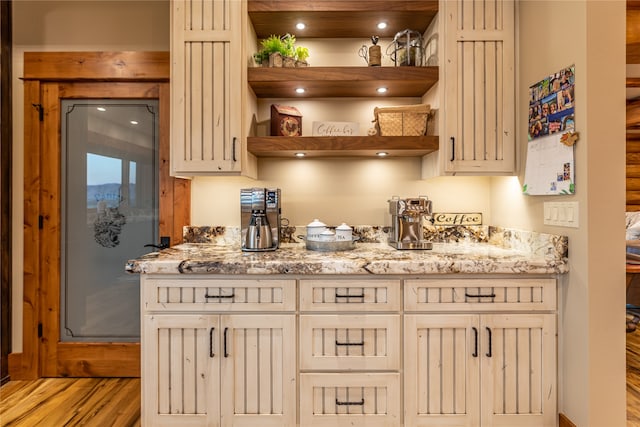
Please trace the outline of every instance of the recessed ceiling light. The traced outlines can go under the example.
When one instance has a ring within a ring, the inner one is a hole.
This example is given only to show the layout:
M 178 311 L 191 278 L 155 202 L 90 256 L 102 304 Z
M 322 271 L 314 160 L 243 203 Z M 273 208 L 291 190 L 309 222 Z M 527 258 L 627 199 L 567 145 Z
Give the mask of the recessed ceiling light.
M 387 92 L 387 88 L 385 87 L 380 87 L 376 89 L 377 92 L 383 94 L 381 93 L 385 93 Z
M 130 123 L 130 124 L 135 125 L 139 124 L 139 122 L 135 120 L 131 120 Z
M 106 108 L 104 107 L 97 107 L 98 112 L 99 111 L 104 112 L 106 111 Z
M 377 24 L 377 28 L 380 29 L 385 29 L 387 27 L 387 23 L 385 22 L 381 22 Z
M 305 89 L 300 87 L 295 89 L 296 93 L 300 94 L 305 93 Z
M 388 153 L 386 152 L 377 152 L 376 155 L 380 157 L 384 157 L 388 155 Z
M 301 152 L 295 153 L 295 156 L 298 157 L 304 157 L 305 155 L 305 153 Z
M 303 22 L 299 22 L 296 24 L 296 28 L 299 30 L 302 30 L 306 28 L 306 26 Z

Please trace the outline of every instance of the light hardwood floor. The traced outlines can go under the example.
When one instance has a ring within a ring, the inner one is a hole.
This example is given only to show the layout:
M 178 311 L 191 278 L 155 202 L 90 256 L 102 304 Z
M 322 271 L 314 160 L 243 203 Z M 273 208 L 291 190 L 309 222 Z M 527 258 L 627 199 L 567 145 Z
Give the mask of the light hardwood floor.
M 140 378 L 44 378 L 33 381 L 11 381 L 0 387 L 0 426 L 5 427 L 31 426 L 54 427 L 90 426 L 101 427 L 129 427 L 140 426 Z
M 113 379 L 93 378 L 47 378 L 33 381 L 11 381 L 0 388 L 0 426 L 5 427 L 31 426 L 56 427 L 60 426 L 133 427 L 140 427 L 140 380 L 136 378 L 117 378 Z M 640 427 L 640 329 L 627 334 L 627 427 Z

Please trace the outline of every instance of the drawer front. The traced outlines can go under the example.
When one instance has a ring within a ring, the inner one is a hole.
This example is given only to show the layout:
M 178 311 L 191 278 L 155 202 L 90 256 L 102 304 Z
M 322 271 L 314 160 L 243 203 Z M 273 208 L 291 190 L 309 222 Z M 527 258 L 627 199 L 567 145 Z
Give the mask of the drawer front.
M 329 373 L 325 374 L 300 374 L 300 425 L 306 427 L 329 426 L 360 426 L 364 427 L 391 426 L 400 424 L 400 381 L 398 373 L 365 373 L 361 374 L 347 373 Z
M 485 311 L 507 310 L 512 311 L 550 311 L 556 309 L 556 279 L 503 279 L 459 279 L 405 280 L 405 294 L 404 298 L 406 311 L 458 311 L 462 310 Z
M 340 314 L 338 315 L 300 315 L 300 352 L 301 369 L 314 370 L 398 370 L 400 366 L 400 315 L 352 315 Z
M 174 278 L 146 278 L 143 274 L 143 309 L 147 311 L 225 311 L 294 311 L 296 301 L 295 280 L 242 280 Z
M 398 311 L 400 307 L 400 280 L 300 280 L 300 311 Z

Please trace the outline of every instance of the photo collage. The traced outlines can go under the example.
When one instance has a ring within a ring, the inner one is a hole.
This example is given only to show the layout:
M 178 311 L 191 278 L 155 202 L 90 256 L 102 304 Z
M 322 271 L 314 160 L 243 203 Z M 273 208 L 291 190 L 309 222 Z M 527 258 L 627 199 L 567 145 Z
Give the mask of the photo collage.
M 529 124 L 528 140 L 563 132 L 574 130 L 574 66 L 570 66 L 557 73 L 553 74 L 529 88 Z

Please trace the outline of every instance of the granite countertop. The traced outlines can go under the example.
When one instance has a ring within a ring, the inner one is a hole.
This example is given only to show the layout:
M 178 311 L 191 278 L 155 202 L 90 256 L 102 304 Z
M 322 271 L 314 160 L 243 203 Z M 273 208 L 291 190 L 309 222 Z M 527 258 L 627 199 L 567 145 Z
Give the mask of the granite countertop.
M 371 237 L 370 229 L 354 227 L 354 233 L 360 237 L 362 243 L 356 243 L 353 250 L 333 252 L 308 251 L 304 243 L 289 239 L 277 251 L 261 252 L 241 252 L 237 230 L 231 233 L 223 227 L 206 229 L 214 231 L 212 239 L 188 239 L 189 234 L 193 237 L 193 227 L 185 229 L 185 240 L 197 241 L 182 244 L 157 252 L 148 254 L 127 262 L 126 270 L 132 273 L 181 274 L 282 274 L 308 275 L 321 274 L 374 274 L 379 275 L 452 274 L 457 273 L 556 274 L 568 272 L 567 237 L 490 227 L 485 230 L 465 230 L 460 238 L 431 238 L 434 243 L 432 250 L 397 250 L 388 245 L 382 238 Z

